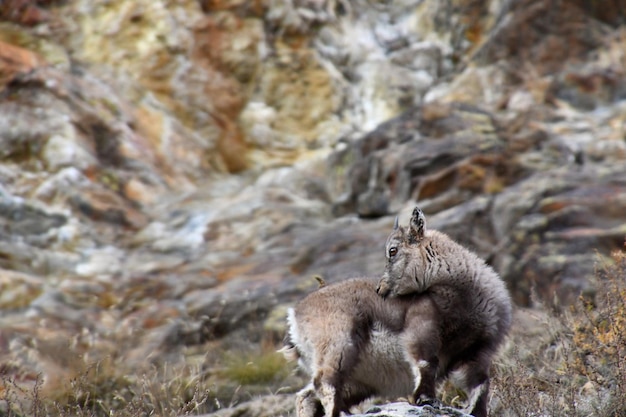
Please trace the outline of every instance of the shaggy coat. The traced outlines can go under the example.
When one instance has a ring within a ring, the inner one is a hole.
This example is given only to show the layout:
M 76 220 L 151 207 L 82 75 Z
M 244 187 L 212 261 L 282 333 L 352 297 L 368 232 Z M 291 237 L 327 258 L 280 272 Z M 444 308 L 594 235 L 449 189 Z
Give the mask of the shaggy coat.
M 396 225 L 386 244 L 387 265 L 381 281 L 364 278 L 355 278 L 322 288 L 304 298 L 288 314 L 288 332 L 283 352 L 287 358 L 297 359 L 300 367 L 312 377 L 311 382 L 297 394 L 296 409 L 298 417 L 337 416 L 370 396 L 379 396 L 389 398 L 406 397 L 413 404 L 436 404 L 436 385 L 454 371 L 460 384 L 468 394 L 467 412 L 477 417 L 487 417 L 489 370 L 493 356 L 509 330 L 511 319 L 511 304 L 507 290 L 498 275 L 478 257 L 443 234 L 425 229 L 424 214 L 416 207 L 407 230 Z

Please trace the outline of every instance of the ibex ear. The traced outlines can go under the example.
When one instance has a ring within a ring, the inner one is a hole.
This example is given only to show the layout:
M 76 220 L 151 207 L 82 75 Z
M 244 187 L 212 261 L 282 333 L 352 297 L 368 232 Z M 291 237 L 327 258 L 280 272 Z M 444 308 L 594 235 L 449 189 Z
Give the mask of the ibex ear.
M 394 231 L 399 229 L 399 218 L 400 217 L 396 216 L 394 223 L 393 229 Z
M 413 211 L 412 216 L 409 223 L 409 227 L 408 240 L 411 245 L 417 243 L 423 239 L 425 231 L 425 217 L 423 213 L 419 207 L 415 207 Z

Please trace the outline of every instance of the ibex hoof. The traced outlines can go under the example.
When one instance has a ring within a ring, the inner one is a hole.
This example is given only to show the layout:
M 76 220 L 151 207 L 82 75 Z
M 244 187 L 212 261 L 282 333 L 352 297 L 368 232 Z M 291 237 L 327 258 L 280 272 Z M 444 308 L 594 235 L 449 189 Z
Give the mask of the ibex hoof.
M 441 408 L 442 404 L 438 399 L 434 398 L 427 397 L 423 395 L 422 395 L 418 397 L 411 396 L 411 397 L 409 402 L 414 405 L 419 406 L 426 406 L 426 405 L 430 406 L 434 408 Z
M 439 400 L 435 399 L 425 399 L 418 401 L 418 405 L 423 406 L 428 405 L 434 408 L 440 408 L 442 407 L 442 403 Z

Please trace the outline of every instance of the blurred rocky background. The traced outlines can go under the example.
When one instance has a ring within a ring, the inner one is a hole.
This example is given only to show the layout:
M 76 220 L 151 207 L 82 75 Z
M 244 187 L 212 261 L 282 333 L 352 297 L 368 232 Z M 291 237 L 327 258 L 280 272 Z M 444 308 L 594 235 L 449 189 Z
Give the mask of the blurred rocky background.
M 503 276 L 520 311 L 561 310 L 580 298 L 595 299 L 598 264 L 611 263 L 610 253 L 623 247 L 626 231 L 626 1 L 569 0 L 0 0 L 0 374 L 5 382 L 0 415 L 27 415 L 20 392 L 56 399 L 58 406 L 97 413 L 136 406 L 139 385 L 144 403 L 154 402 L 158 414 L 216 411 L 238 415 L 277 415 L 292 412 L 292 393 L 301 382 L 272 353 L 282 339 L 285 309 L 317 286 L 313 274 L 333 282 L 352 276 L 381 274 L 384 263 L 383 244 L 397 214 L 402 222 L 416 203 L 426 212 L 429 226 L 444 231 L 485 258 Z M 178 409 L 158 408 L 165 395 L 152 385 L 157 379 L 179 394 Z M 266 394 L 252 406 L 238 405 Z

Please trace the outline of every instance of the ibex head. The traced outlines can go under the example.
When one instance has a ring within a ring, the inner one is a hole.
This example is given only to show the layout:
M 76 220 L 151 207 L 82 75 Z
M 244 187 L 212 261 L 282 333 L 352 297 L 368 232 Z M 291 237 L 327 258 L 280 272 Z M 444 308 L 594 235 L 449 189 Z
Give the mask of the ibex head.
M 418 206 L 414 208 L 408 229 L 398 225 L 397 217 L 393 231 L 387 240 L 385 248 L 387 261 L 386 269 L 378 285 L 377 292 L 381 297 L 404 295 L 424 291 L 428 286 L 426 275 L 426 268 L 434 256 L 427 248 L 422 248 L 425 237 L 425 216 Z

